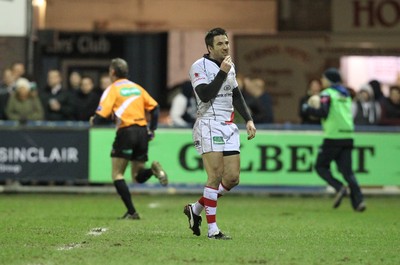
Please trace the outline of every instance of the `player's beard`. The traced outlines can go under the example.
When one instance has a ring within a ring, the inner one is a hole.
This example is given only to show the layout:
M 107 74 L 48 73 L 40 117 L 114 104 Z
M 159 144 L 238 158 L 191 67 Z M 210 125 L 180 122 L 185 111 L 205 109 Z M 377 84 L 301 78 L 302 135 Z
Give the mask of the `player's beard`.
M 219 51 L 215 51 L 214 49 L 214 53 L 210 53 L 210 57 L 215 60 L 222 63 L 222 62 L 225 58 L 225 57 L 229 55 L 229 50 L 227 51 L 222 51 L 224 50 Z
M 218 55 L 217 57 L 218 59 L 216 60 L 222 63 L 223 60 L 228 56 L 229 56 L 229 52 L 222 52 L 222 51 L 218 54 L 216 55 Z

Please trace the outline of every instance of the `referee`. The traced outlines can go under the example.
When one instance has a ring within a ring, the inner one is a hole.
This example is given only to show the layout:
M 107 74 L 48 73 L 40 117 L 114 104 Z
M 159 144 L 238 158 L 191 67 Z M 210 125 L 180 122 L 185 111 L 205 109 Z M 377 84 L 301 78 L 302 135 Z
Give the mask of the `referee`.
M 116 58 L 111 61 L 109 69 L 109 74 L 113 83 L 105 90 L 101 97 L 99 105 L 95 114 L 90 120 L 90 125 L 98 125 L 108 121 L 111 116 L 115 119 L 117 130 L 111 153 L 112 161 L 112 177 L 114 185 L 124 204 L 127 209 L 126 214 L 121 218 L 134 220 L 141 219 L 134 206 L 129 189 L 124 179 L 124 173 L 130 160 L 132 180 L 137 183 L 145 183 L 153 174 L 157 177 L 162 185 L 166 186 L 168 183 L 167 175 L 158 161 L 153 161 L 149 169 L 145 169 L 145 163 L 148 159 L 148 142 L 154 138 L 158 123 L 159 107 L 158 103 L 153 99 L 143 87 L 127 79 L 128 73 L 128 65 L 126 61 L 120 58 Z M 148 127 L 146 118 L 146 113 L 150 114 L 150 123 Z

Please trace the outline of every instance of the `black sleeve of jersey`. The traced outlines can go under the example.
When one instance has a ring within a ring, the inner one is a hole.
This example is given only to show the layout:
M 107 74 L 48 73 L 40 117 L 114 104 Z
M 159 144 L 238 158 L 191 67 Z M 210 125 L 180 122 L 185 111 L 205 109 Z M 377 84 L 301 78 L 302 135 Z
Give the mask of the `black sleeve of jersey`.
M 240 90 L 237 86 L 236 88 L 233 89 L 233 96 L 232 94 L 233 100 L 233 105 L 235 109 L 236 109 L 246 122 L 247 122 L 252 119 L 251 115 L 246 103 Z
M 305 111 L 307 115 L 309 115 L 321 118 L 325 118 L 328 116 L 330 108 L 330 96 L 326 95 L 322 95 L 320 101 L 321 103 L 320 108 L 316 109 L 309 106 L 307 108 Z
M 149 128 L 151 131 L 155 131 L 157 129 L 158 125 L 158 120 L 160 109 L 159 105 L 158 104 L 151 112 L 150 110 L 150 121 Z
M 93 120 L 93 124 L 96 125 L 106 125 L 110 124 L 110 119 L 106 118 L 103 117 L 97 114 L 95 114 Z
M 198 96 L 202 102 L 207 102 L 216 97 L 227 75 L 227 73 L 221 70 L 220 70 L 213 81 L 211 83 L 207 84 L 201 84 L 197 86 L 196 86 L 195 90 Z

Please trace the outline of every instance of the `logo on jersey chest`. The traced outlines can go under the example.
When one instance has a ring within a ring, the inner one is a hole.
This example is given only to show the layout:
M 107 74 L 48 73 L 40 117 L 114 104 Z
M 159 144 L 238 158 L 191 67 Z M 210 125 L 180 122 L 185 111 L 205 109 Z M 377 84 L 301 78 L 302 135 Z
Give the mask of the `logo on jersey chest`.
M 120 95 L 126 97 L 134 95 L 140 95 L 141 93 L 141 92 L 138 88 L 132 87 L 130 88 L 122 88 L 120 91 Z
M 229 85 L 225 85 L 223 89 L 226 91 L 227 91 L 231 90 L 231 86 Z

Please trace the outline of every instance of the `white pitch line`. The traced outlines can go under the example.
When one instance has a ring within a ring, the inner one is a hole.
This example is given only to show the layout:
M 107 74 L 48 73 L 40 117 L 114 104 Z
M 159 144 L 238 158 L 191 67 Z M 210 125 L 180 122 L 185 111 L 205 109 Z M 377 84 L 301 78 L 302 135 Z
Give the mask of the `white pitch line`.
M 80 247 L 82 245 L 78 243 L 73 243 L 69 244 L 62 246 L 56 249 L 61 251 L 68 250 L 69 250 Z
M 56 249 L 61 251 L 70 250 L 81 247 L 81 244 L 79 243 L 69 243 L 71 244 L 67 244 Z M 93 228 L 86 234 L 89 235 L 98 236 L 102 234 L 108 230 L 107 228 Z
M 102 234 L 108 230 L 107 228 L 94 228 L 90 230 L 87 234 L 87 235 L 91 235 L 98 236 Z
M 154 203 L 149 203 L 148 206 L 150 208 L 159 208 L 160 207 L 160 203 L 156 202 L 152 202 Z

